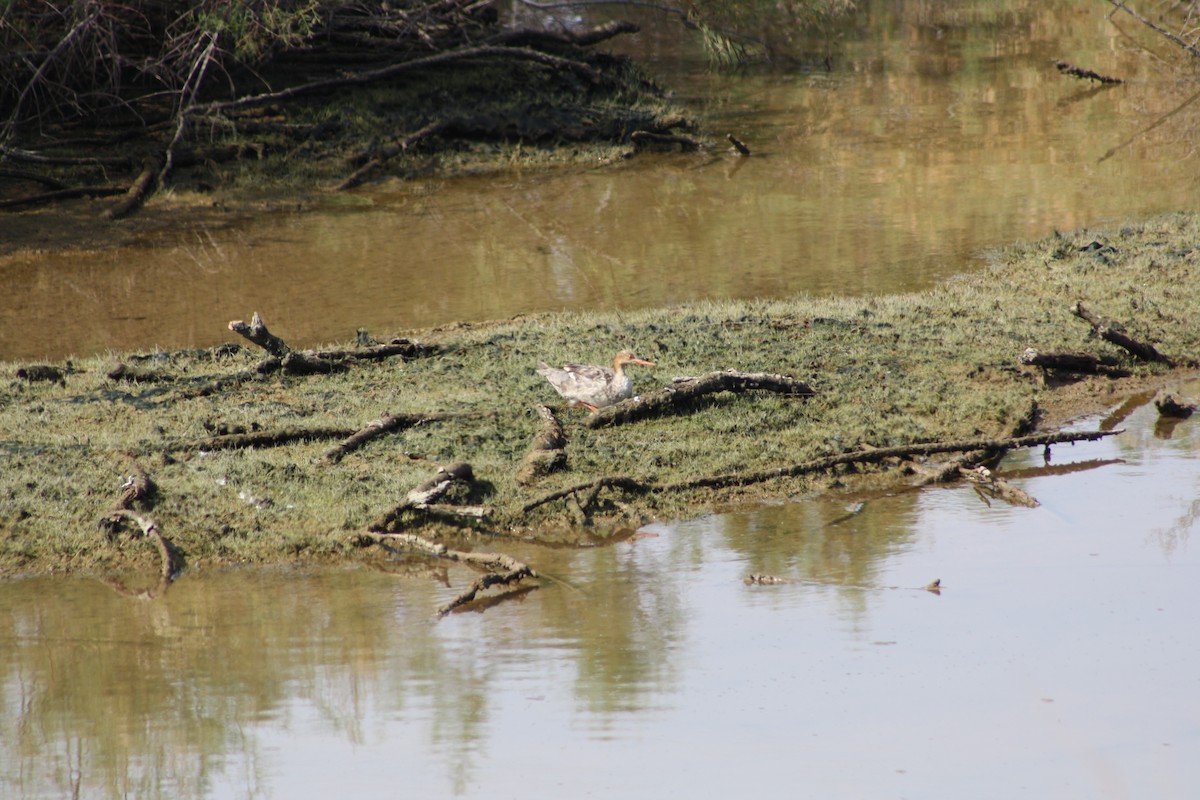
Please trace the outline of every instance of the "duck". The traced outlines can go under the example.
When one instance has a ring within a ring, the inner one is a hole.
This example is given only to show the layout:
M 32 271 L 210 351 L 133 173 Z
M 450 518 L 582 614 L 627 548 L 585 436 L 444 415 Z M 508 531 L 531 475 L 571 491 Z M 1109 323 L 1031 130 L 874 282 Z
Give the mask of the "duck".
M 633 392 L 632 380 L 623 369 L 628 365 L 657 366 L 654 362 L 641 359 L 628 350 L 622 350 L 615 355 L 611 367 L 573 364 L 569 363 L 560 368 L 552 367 L 541 361 L 537 370 L 570 405 L 585 407 L 593 411 L 631 397 Z

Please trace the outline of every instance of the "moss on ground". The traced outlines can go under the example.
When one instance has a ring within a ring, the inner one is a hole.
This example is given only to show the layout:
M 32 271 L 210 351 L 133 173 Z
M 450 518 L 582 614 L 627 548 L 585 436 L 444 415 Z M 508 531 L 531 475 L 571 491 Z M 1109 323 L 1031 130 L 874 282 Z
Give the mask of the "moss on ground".
M 333 375 L 298 377 L 279 373 L 215 387 L 215 382 L 250 370 L 263 356 L 243 346 L 171 353 L 119 354 L 59 366 L 63 381 L 31 381 L 16 376 L 31 365 L 0 364 L 0 574 L 153 567 L 158 556 L 135 529 L 112 532 L 97 523 L 117 501 L 124 478 L 139 464 L 158 486 L 148 513 L 192 565 L 358 558 L 360 533 L 444 463 L 470 462 L 492 516 L 468 536 L 512 535 L 548 541 L 578 540 L 571 511 L 559 501 L 523 514 L 523 505 L 563 488 L 609 475 L 663 482 L 788 465 L 860 447 L 1013 435 L 1034 413 L 1083 388 L 1097 409 L 1126 388 L 1172 376 L 1167 366 L 1134 364 L 1126 353 L 1094 338 L 1068 307 L 1077 300 L 1107 318 L 1125 323 L 1129 334 L 1181 359 L 1200 355 L 1199 220 L 1182 214 L 1105 233 L 1084 231 L 994 253 L 990 268 L 922 293 L 870 298 L 707 303 L 623 313 L 537 315 L 496 324 L 463 324 L 407 334 L 439 349 L 429 357 L 365 362 Z M 634 373 L 636 386 L 646 392 L 676 377 L 724 369 L 785 373 L 809 382 L 818 394 L 807 401 L 757 393 L 718 395 L 689 414 L 594 430 L 580 424 L 586 413 L 567 409 L 534 370 L 539 360 L 601 362 L 625 347 L 659 364 Z M 886 465 L 718 491 L 629 495 L 613 490 L 597 522 L 623 524 L 696 515 L 716 506 L 800 494 L 895 474 Z M 378 439 L 333 464 L 320 458 L 337 440 L 206 452 L 197 446 L 216 427 L 357 429 L 386 413 L 456 412 L 467 416 L 419 425 Z M 1028 346 L 1112 356 L 1135 371 L 1132 380 L 1093 379 L 1066 389 L 1046 385 L 1037 371 L 1019 366 L 1018 355 Z M 538 426 L 536 403 L 555 405 L 567 429 L 568 469 L 521 487 L 514 478 Z M 119 361 L 162 378 L 136 383 L 106 377 Z M 455 530 L 419 515 L 406 515 L 402 527 L 435 535 Z

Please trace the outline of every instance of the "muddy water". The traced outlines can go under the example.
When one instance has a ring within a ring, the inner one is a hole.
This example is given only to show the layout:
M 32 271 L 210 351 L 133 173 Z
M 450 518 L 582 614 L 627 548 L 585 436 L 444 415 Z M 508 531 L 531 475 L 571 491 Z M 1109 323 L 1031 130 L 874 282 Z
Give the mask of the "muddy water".
M 1103 5 L 1074 2 L 862 2 L 861 26 L 847 31 L 825 65 L 728 75 L 711 73 L 696 49 L 680 48 L 678 25 L 652 27 L 627 45 L 716 131 L 733 131 L 756 152 L 749 160 L 724 154 L 646 156 L 604 168 L 376 185 L 332 200 L 319 213 L 271 213 L 250 224 L 165 231 L 121 248 L 70 254 L 21 253 L 0 258 L 0 359 L 40 359 L 121 349 L 205 345 L 229 339 L 226 323 L 258 309 L 279 334 L 298 345 L 351 338 L 359 326 L 381 334 L 460 319 L 496 318 L 536 310 L 630 308 L 707 298 L 888 292 L 925 286 L 952 272 L 970 269 L 981 249 L 1053 232 L 1195 206 L 1197 89 L 1174 65 L 1180 56 L 1127 18 L 1107 19 Z M 1058 74 L 1050 62 L 1059 58 L 1128 80 L 1105 90 Z
M 1156 429 L 1153 408 L 1144 405 L 1111 421 L 1087 420 L 1080 427 L 1119 426 L 1127 432 L 1100 442 L 1020 454 L 1003 468 L 1043 504 L 1035 509 L 988 505 L 967 488 L 806 501 L 643 530 L 643 537 L 606 549 L 519 551 L 553 579 L 507 603 L 433 622 L 432 612 L 474 577 L 398 560 L 376 570 L 188 575 L 158 602 L 130 601 L 93 580 L 46 579 L 0 583 L 0 796 L 17 798 L 100 797 L 621 797 L 791 796 L 799 785 L 812 797 L 1194 797 L 1200 788 L 1199 635 L 1200 423 Z M 754 572 L 789 580 L 772 586 L 743 583 Z M 921 589 L 939 577 L 940 595 Z

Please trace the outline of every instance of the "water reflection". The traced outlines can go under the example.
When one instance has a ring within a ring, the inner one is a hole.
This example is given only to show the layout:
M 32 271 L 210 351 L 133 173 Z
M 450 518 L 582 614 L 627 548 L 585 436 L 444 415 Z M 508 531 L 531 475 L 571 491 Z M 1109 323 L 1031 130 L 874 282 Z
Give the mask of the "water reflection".
M 138 603 L 89 580 L 39 579 L 0 583 L 0 795 L 7 797 L 283 797 L 404 792 L 422 795 L 559 797 L 584 792 L 621 797 L 787 791 L 800 782 L 818 796 L 976 797 L 982 784 L 1002 798 L 1036 785 L 1057 796 L 1191 797 L 1200 783 L 1194 666 L 1200 655 L 1193 610 L 1200 599 L 1200 562 L 1190 541 L 1200 528 L 1200 424 L 1183 421 L 1168 440 L 1155 435 L 1152 405 L 1119 409 L 1125 434 L 1099 442 L 1054 448 L 1048 467 L 1041 450 L 1018 453 L 1002 469 L 1043 504 L 1037 510 L 985 504 L 969 489 L 902 491 L 891 496 L 812 499 L 649 529 L 612 547 L 575 550 L 513 545 L 513 551 L 548 576 L 541 588 L 482 613 L 460 613 L 434 623 L 432 614 L 474 576 L 398 561 L 350 570 L 188 574 L 158 601 Z M 773 574 L 788 582 L 768 587 L 743 583 L 749 573 Z M 944 580 L 940 597 L 920 589 L 935 577 Z
M 710 72 L 699 53 L 647 16 L 647 32 L 629 43 L 666 84 L 697 104 L 713 130 L 734 130 L 756 153 L 755 157 L 663 155 L 599 169 L 375 185 L 355 193 L 353 203 L 304 214 L 275 211 L 247 225 L 156 233 L 138 244 L 80 254 L 27 253 L 0 257 L 0 275 L 10 290 L 0 302 L 0 358 L 44 358 L 117 349 L 213 344 L 227 338 L 226 323 L 258 309 L 293 344 L 347 339 L 359 325 L 381 333 L 461 319 L 501 318 L 536 310 L 644 307 L 707 298 L 891 292 L 923 287 L 968 267 L 981 249 L 1073 228 L 1196 206 L 1191 172 L 1198 112 L 1193 90 L 1162 55 L 1147 54 L 1154 40 L 1101 7 L 1069 2 L 928 2 L 870 1 L 825 65 L 735 75 Z M 1062 57 L 1126 79 L 1125 85 L 1099 90 L 1058 74 L 1050 62 Z M 30 340 L 23 333 L 31 317 L 62 338 Z

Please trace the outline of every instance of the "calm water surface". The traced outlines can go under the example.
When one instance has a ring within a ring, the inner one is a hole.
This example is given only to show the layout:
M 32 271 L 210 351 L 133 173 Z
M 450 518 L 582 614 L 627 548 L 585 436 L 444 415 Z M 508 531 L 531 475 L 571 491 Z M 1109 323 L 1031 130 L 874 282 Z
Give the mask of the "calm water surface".
M 321 213 L 269 213 L 251 225 L 160 232 L 132 246 L 70 254 L 22 253 L 0 257 L 0 359 L 40 359 L 106 351 L 213 344 L 230 338 L 225 324 L 257 310 L 294 346 L 350 339 L 360 325 L 379 334 L 462 319 L 502 318 L 535 310 L 643 308 L 704 298 L 780 297 L 798 293 L 879 293 L 919 288 L 972 266 L 983 249 L 1069 229 L 1196 207 L 1197 84 L 1171 47 L 1102 3 L 867 1 L 858 28 L 847 32 L 824 65 L 733 75 L 710 73 L 700 52 L 680 40 L 679 25 L 657 26 L 623 43 L 717 131 L 733 131 L 757 153 L 748 160 L 723 154 L 647 156 L 606 168 L 449 180 L 383 183 L 331 200 Z M 1060 58 L 1128 80 L 1106 90 L 1058 74 L 1050 62 Z
M 1200 789 L 1200 561 L 1191 538 L 1200 533 L 1200 424 L 1155 430 L 1154 409 L 1145 405 L 1118 422 L 1127 432 L 1103 442 L 1056 447 L 1047 466 L 1040 451 L 1020 454 L 1003 468 L 1043 504 L 1035 510 L 987 504 L 966 487 L 870 497 L 855 515 L 846 512 L 854 497 L 802 501 L 680 524 L 647 527 L 645 537 L 602 550 L 508 548 L 553 577 L 515 601 L 434 622 L 431 614 L 473 577 L 398 561 L 381 570 L 186 575 L 159 602 L 130 601 L 95 581 L 48 579 L 0 583 L 0 796 L 17 798 L 130 797 L 276 798 L 395 795 L 482 798 L 794 796 L 837 798 L 1193 798 Z M 744 584 L 752 572 L 791 580 L 774 587 Z M 920 588 L 940 577 L 940 596 Z

